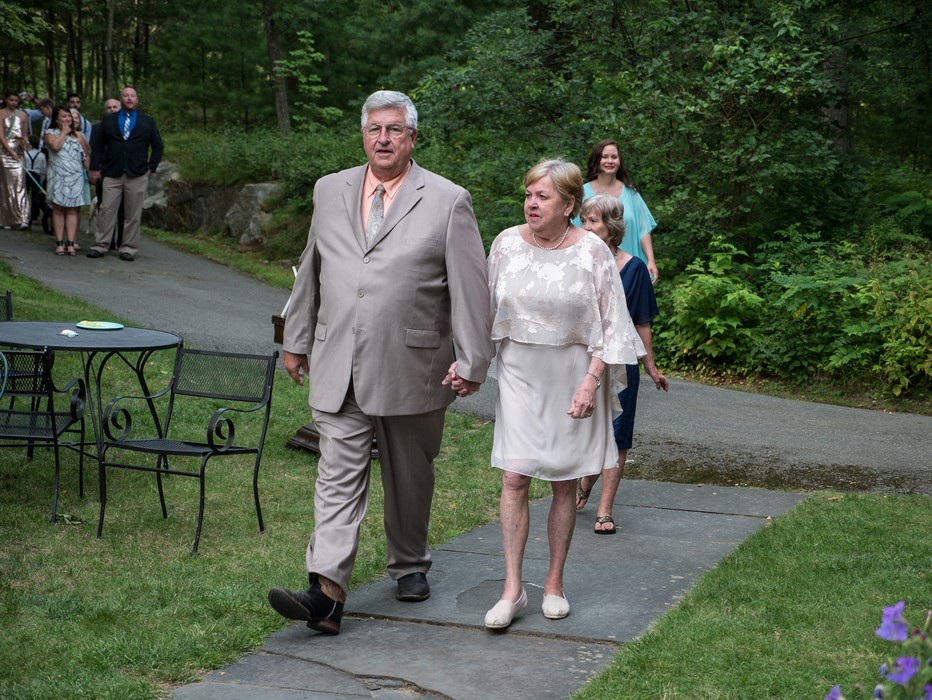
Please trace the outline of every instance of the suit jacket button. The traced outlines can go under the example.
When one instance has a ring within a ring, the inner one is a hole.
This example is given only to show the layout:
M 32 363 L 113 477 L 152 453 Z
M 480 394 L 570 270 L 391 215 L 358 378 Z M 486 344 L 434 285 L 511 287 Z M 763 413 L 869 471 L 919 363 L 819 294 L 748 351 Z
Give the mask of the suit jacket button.
M 368 257 L 364 257 L 363 260 L 364 263 L 368 265 L 369 259 Z
M 364 291 L 360 290 L 359 290 L 357 294 L 359 298 L 365 297 L 364 296 Z

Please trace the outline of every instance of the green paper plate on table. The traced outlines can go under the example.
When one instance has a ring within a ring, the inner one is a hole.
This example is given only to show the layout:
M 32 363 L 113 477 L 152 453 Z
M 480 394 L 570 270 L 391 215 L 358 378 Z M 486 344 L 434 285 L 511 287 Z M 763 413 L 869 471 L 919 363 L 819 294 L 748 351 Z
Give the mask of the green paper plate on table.
M 76 327 L 87 330 L 118 330 L 124 328 L 122 324 L 113 322 L 99 321 L 93 321 L 83 320 L 75 324 Z

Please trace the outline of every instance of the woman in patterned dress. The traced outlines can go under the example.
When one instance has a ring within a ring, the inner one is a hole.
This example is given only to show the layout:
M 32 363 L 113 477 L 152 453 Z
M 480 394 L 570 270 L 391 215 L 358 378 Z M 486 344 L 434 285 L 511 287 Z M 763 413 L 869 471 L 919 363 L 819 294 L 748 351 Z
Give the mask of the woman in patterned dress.
M 621 375 L 606 370 L 633 362 L 644 352 L 633 329 L 611 252 L 598 237 L 570 223 L 582 202 L 582 177 L 578 167 L 561 160 L 546 160 L 533 167 L 525 177 L 525 224 L 504 230 L 494 241 L 488 260 L 493 319 L 492 339 L 500 344 L 498 359 L 499 390 L 491 465 L 504 471 L 500 505 L 506 580 L 501 598 L 485 616 L 486 628 L 503 629 L 528 605 L 522 578 L 522 565 L 529 532 L 529 488 L 532 477 L 550 481 L 553 495 L 548 521 L 550 560 L 543 591 L 542 613 L 551 620 L 568 616 L 570 607 L 564 592 L 564 568 L 575 524 L 575 480 L 617 463 L 617 453 L 611 427 L 612 386 Z
M 49 152 L 47 200 L 53 207 L 53 225 L 56 241 L 55 254 L 60 256 L 67 252 L 71 256 L 75 255 L 75 241 L 77 233 L 80 207 L 90 204 L 86 175 L 90 152 L 90 146 L 81 132 L 80 125 L 67 107 L 59 106 L 54 108 L 51 128 L 46 131 L 44 139 Z

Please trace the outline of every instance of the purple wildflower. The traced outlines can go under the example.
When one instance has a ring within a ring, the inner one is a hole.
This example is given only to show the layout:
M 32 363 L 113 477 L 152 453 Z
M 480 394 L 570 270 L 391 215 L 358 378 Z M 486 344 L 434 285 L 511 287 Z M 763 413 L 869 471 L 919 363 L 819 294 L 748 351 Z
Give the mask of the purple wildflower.
M 896 605 L 884 608 L 881 625 L 876 631 L 876 635 L 888 641 L 905 641 L 908 637 L 908 627 L 902 615 L 905 605 L 905 601 L 899 601 Z
M 925 685 L 923 689 L 925 694 L 921 700 L 932 700 L 932 685 Z
M 895 672 L 885 675 L 888 679 L 894 682 L 905 686 L 918 671 L 920 664 L 920 660 L 915 657 L 897 657 L 895 665 Z
M 841 692 L 840 685 L 836 684 L 825 697 L 824 700 L 840 700 L 842 696 L 841 697 Z

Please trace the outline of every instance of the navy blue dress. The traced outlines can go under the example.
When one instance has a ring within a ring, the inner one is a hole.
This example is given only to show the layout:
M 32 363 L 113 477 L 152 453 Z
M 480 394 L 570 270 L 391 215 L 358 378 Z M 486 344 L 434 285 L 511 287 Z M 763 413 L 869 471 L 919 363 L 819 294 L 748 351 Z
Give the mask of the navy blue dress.
M 625 294 L 628 310 L 635 325 L 651 324 L 652 318 L 660 314 L 646 263 L 635 255 L 619 270 Z M 626 365 L 627 387 L 618 395 L 623 414 L 615 418 L 613 426 L 616 444 L 619 450 L 631 449 L 632 443 L 640 375 L 638 364 Z

